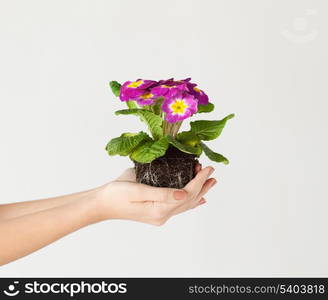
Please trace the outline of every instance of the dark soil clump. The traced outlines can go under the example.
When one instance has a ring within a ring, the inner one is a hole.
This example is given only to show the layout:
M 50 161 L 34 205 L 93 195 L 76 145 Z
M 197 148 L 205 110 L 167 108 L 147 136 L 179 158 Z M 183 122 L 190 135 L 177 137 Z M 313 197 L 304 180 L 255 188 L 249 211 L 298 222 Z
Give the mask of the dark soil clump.
M 167 151 L 165 155 L 156 159 L 150 163 L 143 164 L 134 161 L 136 173 L 137 182 L 157 187 L 182 188 L 191 180 L 195 177 L 195 167 L 198 162 L 195 155 L 190 154 L 182 152 L 176 148 L 171 146 Z

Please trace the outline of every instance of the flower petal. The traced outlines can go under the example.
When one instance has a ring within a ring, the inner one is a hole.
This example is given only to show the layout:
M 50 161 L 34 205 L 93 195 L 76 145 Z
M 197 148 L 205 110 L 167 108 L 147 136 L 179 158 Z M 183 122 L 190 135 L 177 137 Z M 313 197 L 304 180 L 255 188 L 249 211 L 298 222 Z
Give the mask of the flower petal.
M 186 93 L 181 93 L 177 94 L 173 97 L 165 99 L 162 106 L 162 110 L 166 113 L 165 118 L 168 122 L 172 123 L 183 120 L 189 117 L 194 114 L 197 110 L 197 102 L 195 98 L 193 96 Z
M 156 99 L 155 95 L 150 92 L 151 91 L 145 90 L 143 94 L 137 97 L 136 101 L 140 106 L 149 105 L 153 104 L 155 99 Z
M 120 93 L 120 100 L 123 101 L 135 100 L 139 97 L 145 93 L 145 90 L 157 84 L 157 82 L 152 80 L 148 80 L 138 79 L 135 81 L 127 81 L 122 85 Z
M 200 89 L 195 86 L 193 86 L 192 89 L 189 88 L 191 94 L 198 100 L 198 104 L 203 105 L 207 105 L 209 103 L 209 99 L 208 97 L 203 90 Z

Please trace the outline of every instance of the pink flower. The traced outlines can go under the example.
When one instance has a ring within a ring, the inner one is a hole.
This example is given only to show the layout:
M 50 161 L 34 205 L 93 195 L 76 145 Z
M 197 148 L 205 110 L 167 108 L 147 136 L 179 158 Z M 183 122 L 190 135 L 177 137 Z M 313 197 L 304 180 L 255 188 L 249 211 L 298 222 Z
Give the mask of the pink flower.
M 123 101 L 136 100 L 148 91 L 148 87 L 149 88 L 153 86 L 158 82 L 151 80 L 145 80 L 139 79 L 137 80 L 132 82 L 130 81 L 126 81 L 122 86 L 120 92 L 120 100 Z
M 193 99 L 193 101 L 198 103 L 198 105 L 205 105 L 209 103 L 208 96 L 201 90 L 197 86 L 197 84 L 191 82 L 191 78 L 187 78 L 182 80 L 175 80 L 171 77 L 170 79 L 157 81 L 149 80 L 138 79 L 135 81 L 126 81 L 122 86 L 120 90 L 120 101 L 135 101 L 141 106 L 150 105 L 154 104 L 156 99 L 162 97 L 166 102 L 179 96 L 183 95 L 183 99 L 187 99 L 184 101 L 189 101 L 188 99 Z M 179 113 L 175 113 L 176 117 L 174 118 L 183 118 L 184 114 Z M 193 114 L 192 110 L 187 110 L 186 114 L 190 113 Z
M 160 97 L 164 96 L 167 97 L 171 97 L 178 93 L 182 92 L 183 91 L 188 91 L 187 82 L 183 81 L 174 81 L 173 78 L 172 79 L 159 81 L 159 84 L 151 89 L 152 95 L 153 93 L 156 97 Z
M 192 95 L 185 93 L 180 92 L 171 97 L 165 99 L 162 105 L 162 110 L 166 113 L 165 116 L 166 121 L 170 123 L 174 123 L 178 121 L 181 121 L 189 117 L 195 113 L 197 112 L 197 101 Z
M 189 86 L 189 90 L 192 95 L 198 100 L 198 104 L 201 105 L 205 105 L 209 103 L 209 99 L 208 97 L 203 90 L 200 90 L 196 85 L 194 86 Z
M 194 96 L 198 101 L 198 105 L 204 105 L 208 104 L 209 100 L 208 96 L 202 90 L 197 87 L 197 84 L 190 82 L 191 78 L 187 78 L 182 80 L 175 80 L 172 78 L 167 80 L 160 80 L 157 85 L 156 85 L 151 88 L 151 93 L 156 97 L 164 97 L 166 98 L 171 97 L 182 92 L 186 92 Z
M 139 96 L 135 99 L 138 104 L 138 105 L 143 106 L 148 105 L 152 105 L 157 97 L 154 96 L 151 92 L 147 91 L 146 91 L 141 95 Z

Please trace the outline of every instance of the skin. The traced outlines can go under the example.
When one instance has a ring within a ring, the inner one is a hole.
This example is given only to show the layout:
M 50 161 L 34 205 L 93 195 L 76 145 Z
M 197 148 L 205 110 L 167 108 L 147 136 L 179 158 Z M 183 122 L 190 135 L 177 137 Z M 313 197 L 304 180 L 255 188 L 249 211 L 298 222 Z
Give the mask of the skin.
M 170 217 L 196 207 L 206 202 L 204 196 L 217 181 L 213 178 L 209 178 L 214 170 L 211 166 L 203 169 L 197 164 L 196 169 L 197 176 L 182 189 L 158 188 L 136 183 L 134 169 L 128 169 L 115 180 L 97 188 L 69 195 L 39 200 L 0 205 L 0 265 L 3 265 L 27 255 L 61 238 L 66 235 L 86 226 L 106 220 L 117 219 L 131 220 L 159 226 L 164 224 Z

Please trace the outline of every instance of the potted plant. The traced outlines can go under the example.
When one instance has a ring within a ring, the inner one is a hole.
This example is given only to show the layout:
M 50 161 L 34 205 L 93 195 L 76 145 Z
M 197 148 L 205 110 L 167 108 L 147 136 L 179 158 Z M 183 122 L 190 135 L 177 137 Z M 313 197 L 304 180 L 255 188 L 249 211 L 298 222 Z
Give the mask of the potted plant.
M 183 188 L 195 175 L 195 166 L 198 162 L 197 158 L 204 152 L 211 161 L 228 164 L 228 159 L 222 155 L 211 150 L 204 142 L 213 140 L 219 137 L 227 121 L 235 116 L 231 114 L 220 120 L 198 120 L 190 122 L 190 130 L 179 132 L 182 121 L 199 113 L 210 113 L 214 108 L 205 92 L 198 88 L 196 84 L 191 82 L 189 78 L 182 80 L 176 80 L 172 79 L 156 81 L 139 79 L 135 81 L 127 81 L 122 85 L 114 80 L 109 83 L 114 95 L 127 104 L 127 109 L 116 111 L 116 115 L 136 115 L 146 124 L 151 135 L 142 131 L 137 133 L 124 133 L 120 136 L 109 141 L 105 149 L 109 155 L 129 156 L 135 166 L 137 182 L 159 187 Z

